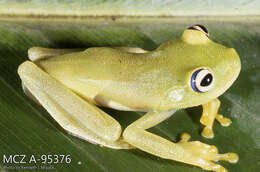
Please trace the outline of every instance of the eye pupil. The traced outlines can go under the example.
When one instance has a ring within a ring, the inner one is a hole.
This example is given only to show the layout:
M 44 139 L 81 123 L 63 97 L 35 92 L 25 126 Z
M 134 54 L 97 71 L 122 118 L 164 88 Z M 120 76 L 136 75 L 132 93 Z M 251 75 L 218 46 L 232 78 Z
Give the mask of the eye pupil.
M 213 73 L 209 70 L 205 68 L 200 68 L 193 72 L 193 73 L 190 79 L 190 85 L 193 90 L 194 91 L 200 93 L 206 92 L 213 88 L 213 82 L 214 78 Z
M 207 74 L 203 79 L 200 84 L 200 86 L 204 86 L 202 87 L 209 86 L 210 85 L 213 79 L 213 76 L 211 74 Z

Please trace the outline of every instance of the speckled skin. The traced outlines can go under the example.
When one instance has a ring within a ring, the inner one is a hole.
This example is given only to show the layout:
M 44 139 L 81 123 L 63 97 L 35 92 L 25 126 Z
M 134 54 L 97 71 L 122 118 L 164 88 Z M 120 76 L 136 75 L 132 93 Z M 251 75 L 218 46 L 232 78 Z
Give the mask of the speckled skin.
M 160 47 L 153 51 L 144 53 L 130 53 L 119 49 L 104 47 L 86 49 L 85 51 L 62 55 L 49 59 L 44 59 L 37 62 L 38 65 L 55 78 L 74 91 L 91 101 L 103 105 L 100 100 L 118 102 L 124 106 L 134 109 L 141 110 L 145 109 L 162 110 L 167 110 L 173 108 L 183 108 L 195 106 L 206 103 L 219 96 L 230 87 L 239 74 L 240 68 L 240 63 L 238 55 L 234 50 L 215 43 L 208 39 L 203 33 L 192 30 L 186 30 L 182 38 L 162 44 Z M 190 87 L 189 81 L 192 73 L 195 69 L 200 67 L 207 67 L 213 71 L 215 82 L 214 88 L 209 92 L 202 94 L 193 91 Z M 194 35 L 201 38 L 193 42 L 185 37 L 190 37 L 195 40 Z
M 218 154 L 217 148 L 197 141 L 189 142 L 190 135 L 183 134 L 180 142 L 174 143 L 146 131 L 148 129 L 167 119 L 178 109 L 200 105 L 203 105 L 203 113 L 200 121 L 205 127 L 202 133 L 203 137 L 213 138 L 213 123 L 216 118 L 224 127 L 231 124 L 230 120 L 217 113 L 220 103 L 217 97 L 224 93 L 232 84 L 238 76 L 240 69 L 240 60 L 234 49 L 228 48 L 213 42 L 202 31 L 192 30 L 185 30 L 181 38 L 164 43 L 154 51 L 146 51 L 139 48 L 121 47 L 109 47 L 89 48 L 83 51 L 75 52 L 75 50 L 55 50 L 40 48 L 33 48 L 29 50 L 29 57 L 34 63 L 27 61 L 20 65 L 18 71 L 24 85 L 37 100 L 65 130 L 76 136 L 94 143 L 117 149 L 127 149 L 135 147 L 160 157 L 174 160 L 198 166 L 206 170 L 225 172 L 225 168 L 212 162 L 220 160 L 225 160 L 232 163 L 237 162 L 238 157 L 235 153 Z M 148 111 L 145 115 L 126 128 L 121 138 L 121 127 L 119 123 L 94 105 L 99 105 L 121 110 L 133 110 Z M 195 92 L 190 85 L 190 79 L 193 72 L 200 68 L 208 68 L 214 76 L 213 88 L 205 93 Z

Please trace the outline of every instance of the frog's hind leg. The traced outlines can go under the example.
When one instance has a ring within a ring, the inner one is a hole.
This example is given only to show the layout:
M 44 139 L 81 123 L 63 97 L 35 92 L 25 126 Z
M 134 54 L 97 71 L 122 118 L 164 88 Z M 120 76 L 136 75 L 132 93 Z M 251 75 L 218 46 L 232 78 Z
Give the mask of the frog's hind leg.
M 31 61 L 34 61 L 42 59 L 54 57 L 60 55 L 66 54 L 69 53 L 82 51 L 87 50 L 82 48 L 68 49 L 57 49 L 49 48 L 37 47 L 33 47 L 28 50 L 28 56 Z M 150 52 L 138 47 L 113 47 L 113 48 L 128 52 L 133 53 L 145 53 Z
M 31 61 L 35 61 L 39 60 L 53 57 L 69 53 L 81 51 L 86 50 L 84 49 L 57 49 L 49 48 L 37 47 L 33 47 L 28 50 L 28 57 Z M 35 98 L 25 86 L 22 81 L 22 87 L 26 95 L 32 99 L 34 101 L 39 104 L 38 100 Z
M 56 56 L 65 54 L 75 52 L 82 51 L 86 49 L 81 49 L 77 48 L 73 49 L 55 49 L 49 48 L 37 47 L 33 47 L 28 50 L 28 56 L 31 61 L 34 61 L 46 58 L 54 57 Z
M 220 101 L 217 99 L 213 99 L 213 100 L 206 104 L 204 104 L 202 105 L 203 109 L 202 118 L 201 116 L 200 122 L 205 126 L 201 134 L 202 134 L 203 137 L 209 138 L 213 138 L 214 136 L 213 130 L 213 126 L 215 119 L 223 126 L 228 126 L 231 124 L 231 120 L 222 116 L 223 115 L 218 114 L 218 110 L 220 106 Z
M 38 101 L 50 114 L 59 124 L 59 125 L 70 133 L 78 137 L 88 141 L 108 147 L 118 149 L 127 149 L 132 148 L 130 145 L 123 141 L 121 137 L 121 126 L 117 121 L 97 107 L 89 103 L 82 99 L 70 90 L 57 81 L 42 70 L 32 62 L 27 61 L 22 64 L 18 67 L 18 72 L 25 86 Z

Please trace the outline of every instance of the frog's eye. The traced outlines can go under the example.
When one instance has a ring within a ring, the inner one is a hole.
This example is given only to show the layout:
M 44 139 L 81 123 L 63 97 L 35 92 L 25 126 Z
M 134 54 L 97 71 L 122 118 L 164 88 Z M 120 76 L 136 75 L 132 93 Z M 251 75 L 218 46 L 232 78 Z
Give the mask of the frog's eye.
M 209 70 L 204 68 L 200 68 L 193 72 L 192 76 L 191 77 L 190 84 L 192 89 L 197 92 L 201 93 L 202 92 L 206 92 L 210 90 L 213 86 L 213 82 L 214 78 L 213 74 Z
M 188 29 L 193 30 L 197 30 L 202 32 L 208 37 L 209 37 L 209 33 L 207 29 L 205 29 L 207 28 L 202 25 L 197 24 L 199 25 L 194 25 L 188 28 Z

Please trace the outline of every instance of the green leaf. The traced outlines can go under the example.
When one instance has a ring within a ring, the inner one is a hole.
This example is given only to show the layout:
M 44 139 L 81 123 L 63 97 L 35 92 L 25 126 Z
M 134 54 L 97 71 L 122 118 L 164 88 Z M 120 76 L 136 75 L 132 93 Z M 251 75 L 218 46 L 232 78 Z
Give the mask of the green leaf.
M 45 166 L 55 168 L 55 171 L 102 171 L 119 172 L 123 171 L 136 172 L 150 171 L 173 172 L 203 172 L 200 168 L 177 162 L 159 158 L 139 150 L 115 150 L 91 144 L 67 134 L 49 115 L 42 107 L 36 104 L 24 95 L 17 72 L 17 66 L 27 59 L 27 49 L 33 46 L 38 46 L 56 48 L 69 48 L 99 46 L 138 46 L 150 50 L 154 49 L 163 42 L 179 37 L 184 29 L 193 24 L 199 23 L 205 25 L 209 29 L 211 39 L 217 42 L 236 49 L 241 58 L 242 64 L 242 70 L 238 79 L 226 93 L 220 97 L 222 104 L 219 112 L 232 119 L 233 123 L 230 127 L 225 128 L 216 123 L 214 127 L 215 138 L 211 140 L 206 139 L 199 135 L 203 126 L 198 122 L 201 112 L 201 107 L 195 107 L 178 111 L 172 118 L 151 129 L 151 131 L 172 141 L 178 141 L 179 135 L 184 132 L 190 133 L 193 140 L 199 140 L 206 143 L 216 145 L 221 152 L 237 152 L 241 158 L 237 164 L 220 163 L 233 172 L 255 172 L 260 170 L 260 71 L 260 21 L 258 17 L 244 18 L 237 18 L 188 18 L 164 19 L 160 18 L 146 19 L 131 19 L 127 18 L 114 20 L 107 19 L 61 20 L 63 19 L 25 20 L 0 20 L 0 159 L 1 171 L 12 171 L 7 169 L 15 166 L 27 168 L 36 166 L 40 168 Z M 27 155 L 27 162 L 30 156 L 51 155 L 57 154 L 70 155 L 72 163 L 52 164 L 30 163 L 22 164 L 7 164 L 2 162 L 3 155 L 15 155 L 22 154 Z M 143 113 L 131 112 L 122 112 L 109 109 L 104 109 L 114 117 L 125 127 L 140 117 Z
M 138 0 L 54 0 L 50 1 L 42 0 L 0 0 L 0 15 L 9 16 L 22 16 L 47 17 L 51 16 L 62 17 L 75 17 L 98 16 L 169 16 L 196 16 L 200 15 L 205 16 L 232 16 L 237 15 L 241 16 L 248 15 L 260 15 L 260 1 L 256 0 L 219 0 L 215 1 L 209 0 Z

